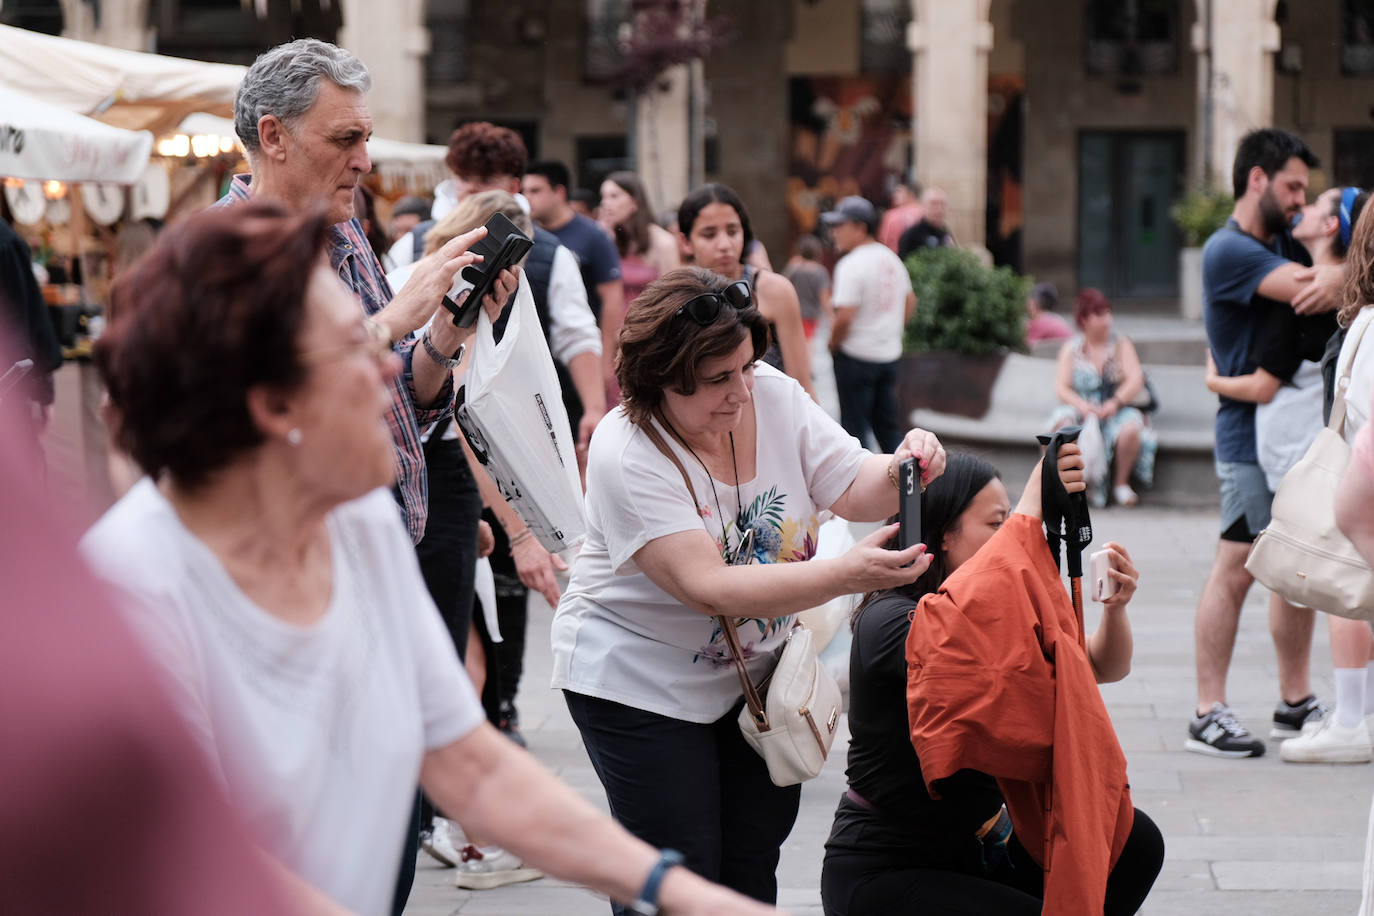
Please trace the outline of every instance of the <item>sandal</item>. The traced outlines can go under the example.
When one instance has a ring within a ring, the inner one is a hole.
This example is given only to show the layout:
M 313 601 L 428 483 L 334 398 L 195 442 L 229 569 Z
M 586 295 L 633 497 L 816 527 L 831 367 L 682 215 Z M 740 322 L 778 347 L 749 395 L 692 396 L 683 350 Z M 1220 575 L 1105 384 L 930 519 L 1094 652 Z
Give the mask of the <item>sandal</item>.
M 1128 485 L 1123 484 L 1113 487 L 1113 498 L 1121 507 L 1132 507 L 1138 505 L 1139 498 L 1135 491 Z

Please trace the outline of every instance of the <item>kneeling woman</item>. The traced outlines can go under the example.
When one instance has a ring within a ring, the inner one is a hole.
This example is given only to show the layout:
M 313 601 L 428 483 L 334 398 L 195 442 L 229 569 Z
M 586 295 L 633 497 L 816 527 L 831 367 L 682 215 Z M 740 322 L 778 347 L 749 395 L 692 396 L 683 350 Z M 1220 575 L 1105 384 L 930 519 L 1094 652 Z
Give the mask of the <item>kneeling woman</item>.
M 1006 522 L 1027 531 L 1006 531 L 987 550 L 1006 551 L 1010 534 L 1042 550 L 1039 465 L 1010 521 L 1008 494 L 994 467 L 968 454 L 950 453 L 944 475 L 931 483 L 922 498 L 923 535 L 934 557 L 927 571 L 912 585 L 873 595 L 856 612 L 850 666 L 850 743 L 847 775 L 849 787 L 837 810 L 822 872 L 822 894 L 826 916 L 869 914 L 1040 914 L 1046 873 L 1021 843 L 1004 809 L 998 779 L 972 768 L 960 769 L 928 789 L 909 723 L 917 724 L 922 681 L 913 685 L 909 721 L 907 645 L 915 615 L 932 610 L 925 597 L 1005 603 L 1007 583 L 995 570 L 961 582 L 956 593 L 941 590 L 951 575 L 990 542 Z M 1129 833 L 1106 882 L 1105 914 L 1131 914 L 1138 909 L 1162 865 L 1163 843 L 1156 826 L 1138 810 L 1132 819 L 1126 793 L 1122 819 Z M 1129 670 L 1132 640 L 1125 609 L 1136 588 L 1137 573 L 1123 547 L 1108 544 L 1117 592 L 1105 605 L 1101 626 L 1087 641 L 1087 659 L 1097 683 L 1120 680 Z M 1068 446 L 1058 461 L 1068 490 L 1083 490 L 1082 463 L 1075 446 Z M 973 657 L 945 672 L 970 683 L 997 660 Z M 1060 588 L 1046 548 L 1041 583 Z M 996 731 L 986 739 L 972 742 L 986 751 L 999 743 Z M 1117 814 L 1106 812 L 1108 838 Z M 990 640 L 1000 653 L 1006 641 Z

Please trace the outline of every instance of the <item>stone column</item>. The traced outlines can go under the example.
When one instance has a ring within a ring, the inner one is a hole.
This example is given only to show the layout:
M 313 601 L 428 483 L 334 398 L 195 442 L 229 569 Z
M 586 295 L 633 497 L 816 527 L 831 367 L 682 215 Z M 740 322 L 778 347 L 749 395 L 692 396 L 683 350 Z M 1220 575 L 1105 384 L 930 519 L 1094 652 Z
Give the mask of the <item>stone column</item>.
M 429 32 L 425 25 L 423 0 L 394 0 L 388 3 L 377 3 L 372 0 L 342 0 L 343 23 L 339 33 L 339 44 L 358 56 L 368 67 L 372 78 L 371 107 L 375 135 L 391 140 L 421 142 L 425 139 L 425 94 L 424 59 L 430 48 Z
M 943 188 L 949 197 L 949 226 L 961 245 L 983 245 L 985 240 L 986 208 L 988 53 L 993 45 L 993 32 L 989 17 L 990 0 L 912 0 L 914 16 L 908 36 L 908 46 L 914 55 L 915 143 L 915 172 L 923 185 Z
M 703 64 L 699 61 L 672 67 L 663 73 L 654 85 L 640 92 L 636 100 L 633 121 L 633 150 L 636 170 L 644 182 L 651 206 L 657 211 L 667 206 L 674 206 L 694 187 L 703 181 L 704 140 L 703 136 L 704 114 Z M 706 0 L 690 0 L 690 16 L 699 21 L 706 16 Z
M 151 31 L 147 26 L 148 0 L 104 0 L 100 5 L 100 26 L 96 28 L 94 6 L 87 0 L 62 0 L 61 5 L 64 17 L 63 37 L 87 41 L 127 50 L 151 51 Z
M 1199 103 L 1204 161 L 1200 165 L 1201 176 L 1230 190 L 1230 172 L 1238 142 L 1245 133 L 1256 128 L 1273 126 L 1274 53 L 1280 49 L 1280 31 L 1274 17 L 1277 0 L 1197 0 L 1198 20 L 1194 26 L 1192 46 L 1197 53 L 1210 56 L 1210 83 L 1205 60 L 1199 67 Z
M 633 143 L 635 167 L 644 183 L 651 206 L 656 209 L 677 205 L 700 177 L 691 176 L 693 158 L 700 162 L 701 142 L 693 130 L 693 69 L 700 71 L 700 64 L 675 66 L 665 73 L 656 85 L 639 94 L 636 100 Z M 695 145 L 698 155 L 691 155 Z

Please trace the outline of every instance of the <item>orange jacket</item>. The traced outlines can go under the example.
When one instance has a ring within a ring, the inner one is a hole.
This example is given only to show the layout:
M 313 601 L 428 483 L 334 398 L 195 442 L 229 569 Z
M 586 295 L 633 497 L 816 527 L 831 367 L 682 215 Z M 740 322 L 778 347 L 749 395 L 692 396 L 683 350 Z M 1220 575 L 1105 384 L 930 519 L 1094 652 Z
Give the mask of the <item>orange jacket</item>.
M 1038 520 L 1014 514 L 982 549 L 948 578 L 938 593 L 926 596 L 917 607 L 907 642 L 909 724 L 928 790 L 938 798 L 934 783 L 967 767 L 997 777 L 1019 842 L 1046 869 L 1043 914 L 1102 914 L 1107 878 L 1129 835 L 1133 818 L 1125 761 L 1086 654 L 1079 646 L 1075 615 Z

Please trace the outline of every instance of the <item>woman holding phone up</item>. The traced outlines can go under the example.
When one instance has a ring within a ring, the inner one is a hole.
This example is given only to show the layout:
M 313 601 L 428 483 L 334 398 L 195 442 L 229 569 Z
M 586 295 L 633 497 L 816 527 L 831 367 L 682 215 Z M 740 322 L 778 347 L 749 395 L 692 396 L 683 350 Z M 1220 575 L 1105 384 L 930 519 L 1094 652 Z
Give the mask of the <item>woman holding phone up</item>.
M 797 613 L 835 596 L 910 583 L 928 564 L 920 544 L 901 552 L 882 549 L 897 527 L 885 527 L 836 559 L 813 559 L 822 511 L 860 521 L 879 521 L 897 511 L 896 467 L 899 457 L 918 456 L 926 482 L 941 474 L 945 454 L 932 434 L 913 429 L 894 455 L 871 455 L 813 402 L 793 379 L 757 361 L 768 345 L 767 325 L 748 286 L 696 267 L 671 271 L 647 287 L 625 319 L 616 369 L 624 400 L 599 425 L 590 449 L 586 498 L 588 534 L 553 623 L 554 687 L 561 688 L 616 818 L 635 835 L 684 853 L 688 867 L 758 900 L 774 901 L 779 850 L 797 815 L 800 787 L 773 785 L 764 761 L 744 740 L 736 720 L 744 698 L 724 637 L 712 615 L 736 617 L 748 673 L 756 684 L 770 672 Z M 751 536 L 754 565 L 727 566 L 745 538 Z

